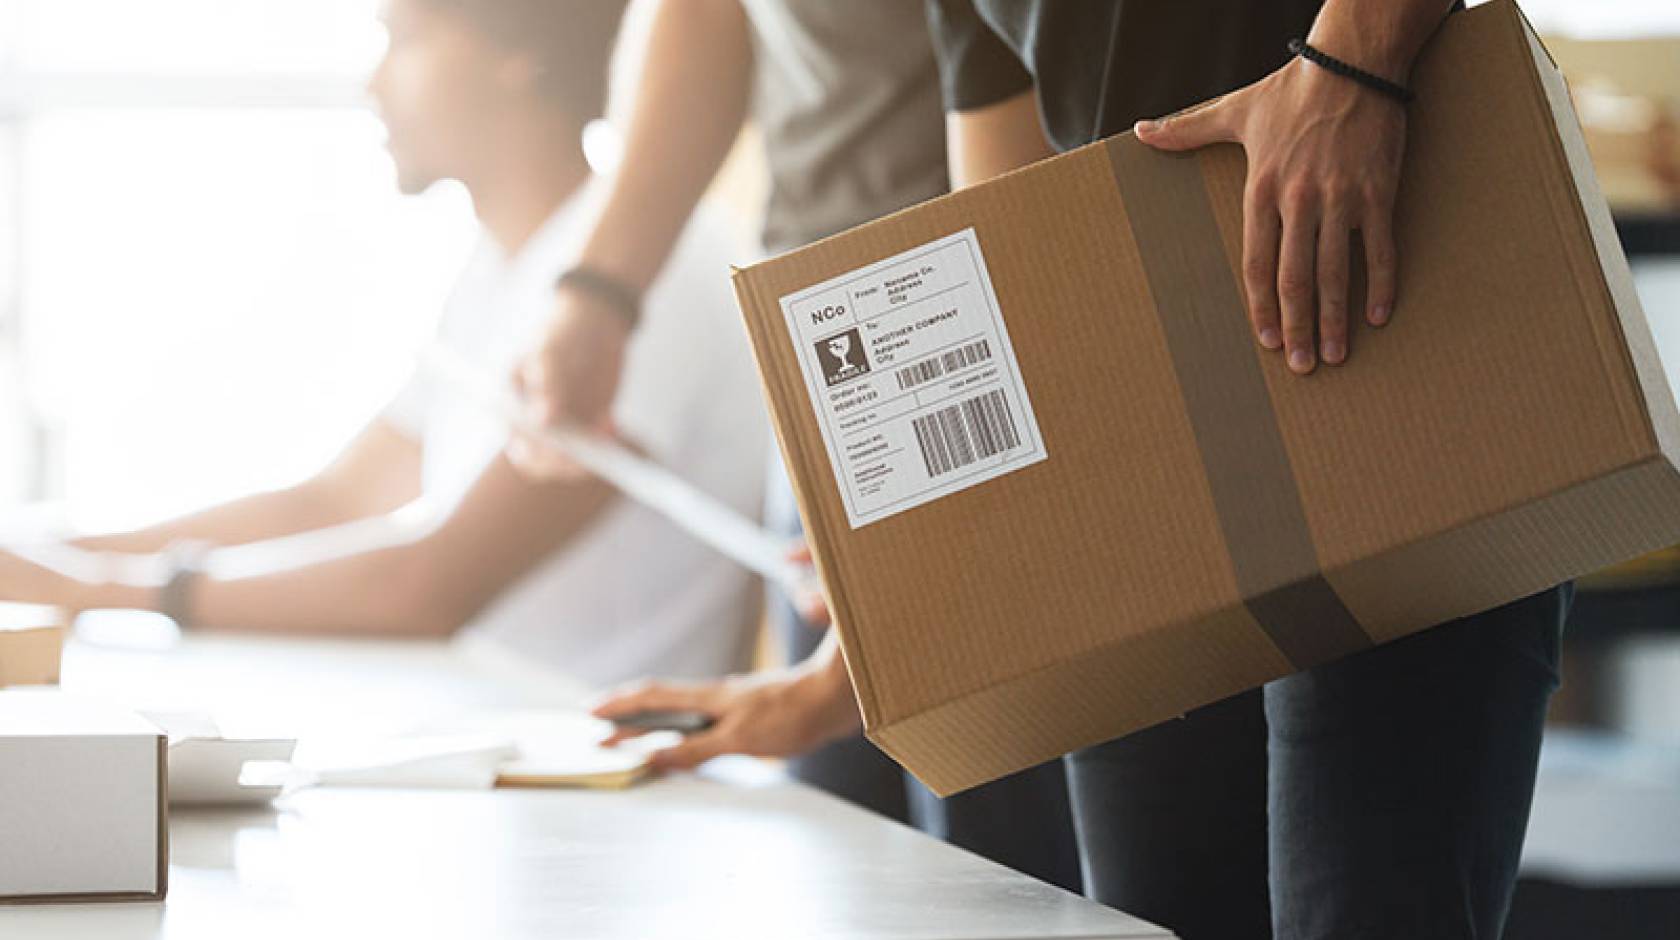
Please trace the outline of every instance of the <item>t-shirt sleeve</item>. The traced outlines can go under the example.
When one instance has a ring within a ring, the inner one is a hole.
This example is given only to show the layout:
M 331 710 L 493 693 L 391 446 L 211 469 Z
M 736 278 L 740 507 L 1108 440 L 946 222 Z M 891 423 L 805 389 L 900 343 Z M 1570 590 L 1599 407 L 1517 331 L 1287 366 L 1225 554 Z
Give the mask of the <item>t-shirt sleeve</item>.
M 416 441 L 423 440 L 426 422 L 432 403 L 435 391 L 426 375 L 417 370 L 380 413 L 379 418 L 404 436 Z
M 705 460 L 737 460 L 729 457 L 701 457 L 705 453 L 729 450 L 752 427 L 759 432 L 747 467 L 758 466 L 768 445 L 756 367 L 729 281 L 729 265 L 744 258 L 725 216 L 705 203 L 695 210 L 662 272 L 647 293 L 642 320 L 630 343 L 613 416 L 621 433 L 659 462 L 685 476 Z
M 971 0 L 925 0 L 928 22 L 937 58 L 946 110 L 956 112 L 973 110 L 1003 101 L 1030 89 L 1033 85 L 1032 77 L 1016 54 L 981 16 Z

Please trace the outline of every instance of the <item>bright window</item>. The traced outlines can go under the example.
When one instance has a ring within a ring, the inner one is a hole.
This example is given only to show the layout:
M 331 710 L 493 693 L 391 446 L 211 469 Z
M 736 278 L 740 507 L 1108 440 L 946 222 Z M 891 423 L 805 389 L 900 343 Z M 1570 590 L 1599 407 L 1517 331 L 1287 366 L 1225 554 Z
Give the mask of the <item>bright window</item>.
M 296 481 L 324 463 L 398 387 L 474 236 L 469 207 L 458 188 L 440 188 L 418 199 L 398 196 L 379 125 L 363 104 L 361 81 L 382 48 L 374 0 L 0 0 L 0 370 L 0 454 L 13 454 L 12 466 L 0 465 L 0 497 L 53 497 L 84 527 L 126 526 L 221 498 Z M 7 341 L 20 343 L 24 371 L 8 367 Z

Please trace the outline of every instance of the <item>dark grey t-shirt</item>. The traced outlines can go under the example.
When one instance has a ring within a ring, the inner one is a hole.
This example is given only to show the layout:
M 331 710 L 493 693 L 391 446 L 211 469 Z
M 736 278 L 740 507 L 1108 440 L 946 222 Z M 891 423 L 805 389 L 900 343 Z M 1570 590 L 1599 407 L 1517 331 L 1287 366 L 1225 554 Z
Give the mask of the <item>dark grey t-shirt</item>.
M 942 106 L 938 74 L 924 11 L 916 0 L 742 0 L 753 25 L 756 65 L 753 117 L 763 135 L 771 183 L 763 230 L 764 245 L 773 252 L 794 248 L 946 192 L 948 185 Z
M 1034 87 L 1047 134 L 1057 150 L 1066 150 L 1128 129 L 1136 120 L 1165 115 L 1254 82 L 1288 61 L 1287 41 L 1307 34 L 1323 0 L 926 0 L 947 104 L 953 110 L 969 110 L 1001 101 Z

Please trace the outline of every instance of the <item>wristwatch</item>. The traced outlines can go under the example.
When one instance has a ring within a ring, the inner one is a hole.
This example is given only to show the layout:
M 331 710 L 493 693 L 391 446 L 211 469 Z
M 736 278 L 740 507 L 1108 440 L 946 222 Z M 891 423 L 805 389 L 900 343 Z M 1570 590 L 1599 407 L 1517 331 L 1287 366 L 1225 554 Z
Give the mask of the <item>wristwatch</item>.
M 202 573 L 205 559 L 215 546 L 202 540 L 184 539 L 171 542 L 163 553 L 166 565 L 166 576 L 158 591 L 158 611 L 169 617 L 183 630 L 191 627 L 191 605 L 193 585 Z

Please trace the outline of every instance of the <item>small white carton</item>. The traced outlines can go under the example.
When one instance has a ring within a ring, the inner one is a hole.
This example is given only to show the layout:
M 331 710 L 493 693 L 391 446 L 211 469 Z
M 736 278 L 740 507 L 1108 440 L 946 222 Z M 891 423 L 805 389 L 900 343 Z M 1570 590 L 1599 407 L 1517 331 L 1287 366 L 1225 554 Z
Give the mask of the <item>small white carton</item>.
M 161 900 L 166 894 L 168 864 L 166 735 L 134 712 L 49 690 L 0 690 L 0 903 L 124 900 Z

